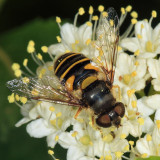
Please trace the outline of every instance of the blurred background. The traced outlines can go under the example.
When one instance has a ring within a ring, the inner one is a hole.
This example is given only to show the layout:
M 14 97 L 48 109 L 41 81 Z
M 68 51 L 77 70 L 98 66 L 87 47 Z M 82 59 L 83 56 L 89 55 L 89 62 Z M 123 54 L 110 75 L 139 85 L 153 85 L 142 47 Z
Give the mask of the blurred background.
M 156 10 L 159 16 L 152 22 L 154 27 L 160 20 L 160 0 L 154 0 L 150 1 L 144 0 L 85 0 L 0 0 L 0 155 L 1 159 L 6 160 L 29 160 L 36 160 L 34 159 L 43 160 L 49 160 L 52 158 L 47 154 L 47 150 L 48 150 L 45 138 L 39 139 L 32 138 L 26 133 L 25 124 L 21 127 L 17 128 L 14 126 L 16 122 L 22 118 L 20 113 L 20 109 L 16 105 L 8 103 L 7 98 L 8 95 L 12 93 L 8 90 L 5 85 L 6 81 L 13 79 L 14 77 L 13 73 L 11 69 L 11 63 L 16 62 L 22 64 L 24 58 L 29 58 L 30 56 L 26 51 L 27 44 L 30 39 L 34 40 L 36 44 L 36 48 L 38 51 L 43 44 L 47 46 L 51 44 L 56 43 L 56 36 L 59 35 L 59 30 L 57 25 L 55 22 L 55 16 L 61 17 L 62 21 L 67 21 L 72 22 L 77 11 L 80 7 L 84 7 L 87 13 L 90 5 L 91 5 L 97 10 L 98 5 L 102 4 L 107 8 L 111 6 L 115 8 L 119 14 L 121 6 L 125 7 L 129 4 L 133 6 L 133 10 L 136 10 L 139 14 L 138 19 L 149 18 L 152 10 Z M 66 151 L 62 150 L 58 145 L 54 150 L 56 153 L 56 157 L 62 160 L 65 160 L 66 155 Z M 81 24 L 89 19 L 87 14 L 78 19 L 80 25 Z M 34 64 L 30 61 L 29 62 L 30 68 L 34 68 Z

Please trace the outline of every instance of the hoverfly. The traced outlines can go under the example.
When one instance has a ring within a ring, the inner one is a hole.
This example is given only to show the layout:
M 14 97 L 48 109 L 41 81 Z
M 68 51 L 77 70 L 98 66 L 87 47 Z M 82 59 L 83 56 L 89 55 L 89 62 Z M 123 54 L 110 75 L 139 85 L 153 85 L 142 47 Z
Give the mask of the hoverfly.
M 44 101 L 50 101 L 50 102 L 79 107 L 75 116 L 76 119 L 82 109 L 91 109 L 93 112 L 94 119 L 97 125 L 104 128 L 110 127 L 112 124 L 119 128 L 121 122 L 121 118 L 124 116 L 125 110 L 123 103 L 117 102 L 112 92 L 115 72 L 117 55 L 118 51 L 119 31 L 119 24 L 118 17 L 115 10 L 113 8 L 109 8 L 107 11 L 108 16 L 100 18 L 96 33 L 97 39 L 95 45 L 103 59 L 103 62 L 97 63 L 88 58 L 82 53 L 66 53 L 57 58 L 54 63 L 53 67 L 54 71 L 52 76 L 46 76 L 41 78 L 33 77 L 29 78 L 28 82 L 24 82 L 23 79 L 15 79 L 11 81 L 7 82 L 7 87 L 13 92 L 19 95 L 27 97 L 29 99 Z

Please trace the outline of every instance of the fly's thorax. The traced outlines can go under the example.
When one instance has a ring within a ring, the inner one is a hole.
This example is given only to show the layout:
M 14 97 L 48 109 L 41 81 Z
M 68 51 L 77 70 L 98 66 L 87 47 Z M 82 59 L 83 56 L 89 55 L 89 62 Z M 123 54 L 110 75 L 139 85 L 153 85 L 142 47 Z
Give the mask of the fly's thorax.
M 104 112 L 108 112 L 112 110 L 112 109 L 115 104 L 115 100 L 112 94 L 109 89 L 106 85 L 105 81 L 99 80 L 97 80 L 91 84 L 82 91 L 82 97 L 85 102 L 95 113 L 96 114 L 100 114 Z

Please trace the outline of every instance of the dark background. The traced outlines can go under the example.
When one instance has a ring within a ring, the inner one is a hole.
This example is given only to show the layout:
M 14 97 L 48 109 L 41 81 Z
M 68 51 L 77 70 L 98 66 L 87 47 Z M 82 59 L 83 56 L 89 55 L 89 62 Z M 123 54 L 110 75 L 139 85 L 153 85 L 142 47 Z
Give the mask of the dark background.
M 77 11 L 80 7 L 84 7 L 87 13 L 90 5 L 91 5 L 97 10 L 98 5 L 102 4 L 107 8 L 113 6 L 120 14 L 120 9 L 123 5 L 125 8 L 129 4 L 133 6 L 133 10 L 136 10 L 139 14 L 138 19 L 150 18 L 151 12 L 153 10 L 157 10 L 158 16 L 153 22 L 153 27 L 159 22 L 160 18 L 160 0 L 154 0 L 150 1 L 146 0 L 64 0 L 4 0 L 3 5 L 1 5 L 1 0 L 0 1 L 0 159 L 7 160 L 30 160 L 44 160 L 48 160 L 52 158 L 47 154 L 48 147 L 46 143 L 45 138 L 41 139 L 30 138 L 25 129 L 25 125 L 21 127 L 17 128 L 14 125 L 21 117 L 19 109 L 16 105 L 7 103 L 7 96 L 11 93 L 5 86 L 6 81 L 14 78 L 13 73 L 10 67 L 13 62 L 17 62 L 22 64 L 23 59 L 30 56 L 26 52 L 26 47 L 29 40 L 32 39 L 36 42 L 37 50 L 43 45 L 49 45 L 56 42 L 56 36 L 59 35 L 59 30 L 57 25 L 55 22 L 55 16 L 59 16 L 64 21 L 68 20 L 72 22 Z M 53 150 L 57 153 L 56 156 L 62 160 L 65 160 L 65 154 L 58 146 Z M 89 19 L 87 14 L 78 18 L 79 25 Z M 34 68 L 35 66 L 31 61 L 30 68 Z

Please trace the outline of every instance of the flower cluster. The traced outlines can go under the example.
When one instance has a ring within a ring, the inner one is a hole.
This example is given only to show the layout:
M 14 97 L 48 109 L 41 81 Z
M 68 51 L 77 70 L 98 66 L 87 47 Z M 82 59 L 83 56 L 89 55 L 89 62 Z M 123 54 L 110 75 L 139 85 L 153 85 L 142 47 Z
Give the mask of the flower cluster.
M 133 11 L 130 5 L 125 8 L 121 8 L 121 15 L 119 21 L 119 25 L 120 27 L 129 13 L 131 16 L 131 23 L 126 31 L 120 35 L 120 40 L 118 48 L 118 54 L 116 70 L 114 81 L 114 86 L 118 85 L 120 88 L 120 99 L 125 106 L 125 114 L 122 119 L 121 126 L 117 128 L 113 126 L 108 128 L 97 128 L 92 122 L 92 117 L 89 111 L 82 110 L 77 119 L 74 119 L 77 109 L 76 107 L 35 100 L 27 101 L 27 98 L 13 93 L 8 98 L 9 102 L 11 103 L 15 102 L 18 106 L 20 106 L 23 117 L 16 125 L 18 127 L 27 122 L 27 131 L 30 136 L 37 138 L 46 137 L 48 146 L 54 148 L 57 143 L 67 150 L 67 160 L 108 160 L 133 159 L 137 157 L 141 157 L 143 158 L 151 156 L 151 155 L 160 156 L 160 94 L 156 91 L 160 91 L 160 59 L 157 57 L 160 52 L 160 23 L 153 30 L 152 25 L 152 20 L 157 16 L 155 11 L 152 11 L 150 20 L 137 20 L 138 16 L 137 12 Z M 37 72 L 33 73 L 27 64 L 29 59 L 24 60 L 23 65 L 32 76 L 36 76 L 40 78 L 47 75 L 53 75 L 53 63 L 55 58 L 67 52 L 75 52 L 82 53 L 91 59 L 95 58 L 100 61 L 100 54 L 96 47 L 93 45 L 96 40 L 96 31 L 98 24 L 100 18 L 107 15 L 102 4 L 97 8 L 101 16 L 93 15 L 94 11 L 92 6 L 89 7 L 89 20 L 84 24 L 78 27 L 77 24 L 78 17 L 83 15 L 86 12 L 81 7 L 75 17 L 73 24 L 67 23 L 61 25 L 61 19 L 56 16 L 56 21 L 60 29 L 60 36 L 56 36 L 58 43 L 48 47 L 42 46 L 43 53 L 48 53 L 51 59 L 51 62 L 44 62 L 42 54 L 35 52 L 35 45 L 33 41 L 29 42 L 27 49 L 38 66 Z M 21 77 L 26 84 L 28 80 L 24 72 L 20 69 L 20 65 L 15 62 L 12 66 L 16 77 Z M 153 85 L 153 92 L 145 94 L 145 89 L 148 85 L 151 89 Z M 53 150 L 49 150 L 48 153 L 55 159 Z M 131 54 L 127 54 L 129 50 Z

